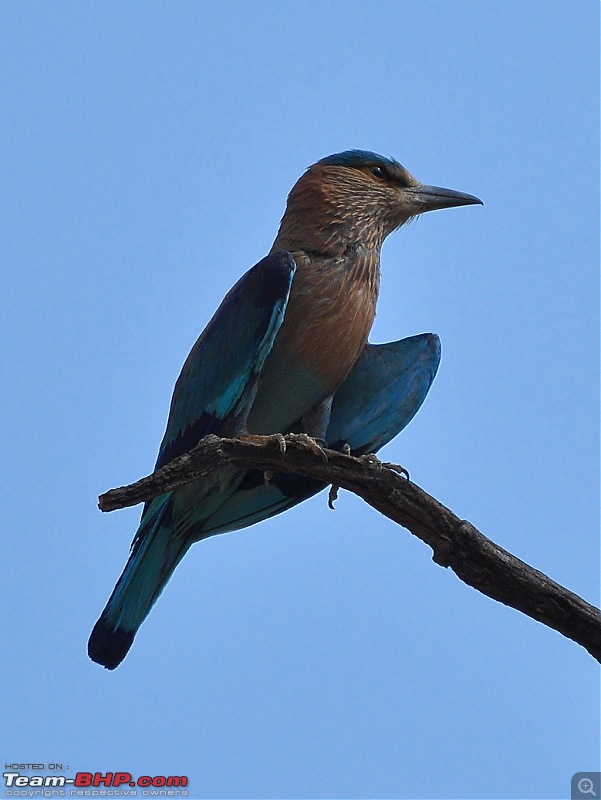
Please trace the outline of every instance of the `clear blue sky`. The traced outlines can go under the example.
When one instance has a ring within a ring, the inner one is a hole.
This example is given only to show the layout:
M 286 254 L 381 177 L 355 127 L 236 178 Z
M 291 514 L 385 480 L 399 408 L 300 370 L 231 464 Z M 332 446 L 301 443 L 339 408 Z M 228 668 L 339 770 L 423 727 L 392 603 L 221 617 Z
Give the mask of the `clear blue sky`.
M 566 798 L 572 772 L 599 768 L 599 666 L 582 648 L 530 619 L 479 594 L 433 563 L 429 548 L 346 492 L 329 512 L 324 495 L 249 531 L 214 538 L 193 547 L 145 624 L 124 664 L 112 674 L 87 660 L 86 639 L 121 570 L 139 517 L 139 508 L 103 516 L 95 507 L 98 493 L 149 473 L 162 436 L 173 384 L 190 347 L 230 285 L 270 249 L 289 189 L 308 164 L 332 152 L 361 147 L 397 157 L 421 180 L 479 195 L 486 205 L 431 213 L 390 238 L 384 247 L 382 290 L 372 342 L 433 330 L 442 337 L 443 361 L 429 398 L 409 428 L 382 452 L 407 467 L 415 481 L 495 541 L 593 603 L 599 600 L 598 469 L 598 4 L 594 0 L 326 2 L 5 2 L 0 5 L 1 199 L 3 442 L 3 701 L 0 758 L 4 762 L 60 762 L 74 772 L 127 770 L 135 775 L 188 774 L 192 798 Z

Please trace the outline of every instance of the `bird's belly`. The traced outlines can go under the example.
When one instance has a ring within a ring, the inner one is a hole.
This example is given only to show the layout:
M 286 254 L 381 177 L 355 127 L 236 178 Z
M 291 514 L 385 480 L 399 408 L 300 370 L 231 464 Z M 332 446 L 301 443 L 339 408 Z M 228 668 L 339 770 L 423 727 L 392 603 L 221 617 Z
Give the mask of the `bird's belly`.
M 318 403 L 333 395 L 345 378 L 364 348 L 374 317 L 374 306 L 371 294 L 357 286 L 344 293 L 340 291 L 320 304 L 304 305 L 297 296 L 291 295 L 284 322 L 276 338 L 273 349 L 265 363 L 258 386 L 257 395 L 248 419 L 248 432 L 253 433 L 267 433 L 284 432 Z
M 285 432 L 311 408 L 332 393 L 313 373 L 289 359 L 276 357 L 266 366 L 258 387 L 257 394 L 247 421 L 247 429 L 249 433 L 262 434 Z

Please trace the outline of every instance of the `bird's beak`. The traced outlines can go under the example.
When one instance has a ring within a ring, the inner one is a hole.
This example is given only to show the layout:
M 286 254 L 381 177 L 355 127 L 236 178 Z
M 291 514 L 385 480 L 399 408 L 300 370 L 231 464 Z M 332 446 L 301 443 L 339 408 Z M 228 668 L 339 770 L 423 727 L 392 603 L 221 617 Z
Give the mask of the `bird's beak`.
M 473 204 L 484 204 L 480 199 L 472 195 L 434 186 L 424 185 L 418 185 L 418 186 L 406 188 L 403 192 L 411 208 L 413 214 L 420 214 L 429 211 L 459 206 L 463 206 Z

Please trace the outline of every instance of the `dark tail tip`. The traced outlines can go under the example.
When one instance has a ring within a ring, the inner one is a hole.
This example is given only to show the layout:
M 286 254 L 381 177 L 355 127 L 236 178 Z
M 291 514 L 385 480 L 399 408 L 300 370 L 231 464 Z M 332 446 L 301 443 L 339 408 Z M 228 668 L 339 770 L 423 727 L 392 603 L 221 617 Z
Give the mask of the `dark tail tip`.
M 101 617 L 95 625 L 88 642 L 88 654 L 92 660 L 110 670 L 115 669 L 123 660 L 127 654 L 134 640 L 135 632 L 128 631 L 121 628 L 112 628 Z

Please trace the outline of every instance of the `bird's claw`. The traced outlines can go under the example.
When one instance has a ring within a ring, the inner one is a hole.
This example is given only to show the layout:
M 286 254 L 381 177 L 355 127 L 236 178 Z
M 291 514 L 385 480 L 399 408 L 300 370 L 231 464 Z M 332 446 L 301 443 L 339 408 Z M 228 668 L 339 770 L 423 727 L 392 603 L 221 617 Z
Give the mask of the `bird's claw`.
M 282 458 L 283 459 L 285 455 L 287 446 L 285 438 L 283 434 L 279 433 L 275 433 L 268 438 L 270 442 L 274 441 L 278 443 L 279 450 Z
M 328 496 L 328 506 L 331 510 L 335 510 L 334 502 L 337 500 L 339 487 L 336 485 L 332 484 L 329 491 Z
M 410 476 L 408 470 L 402 466 L 391 462 L 383 462 L 373 453 L 369 453 L 361 456 L 361 460 L 376 467 L 377 471 L 380 472 L 384 467 L 404 476 L 408 480 L 410 480 Z
M 400 465 L 390 462 L 382 462 L 382 466 L 387 468 L 395 472 L 400 475 L 404 476 L 408 482 L 410 479 L 410 475 L 407 469 Z
M 328 463 L 328 458 L 323 448 L 318 442 L 322 442 L 325 447 L 326 443 L 324 440 L 319 440 L 303 433 L 296 434 L 296 432 L 288 435 L 291 440 L 304 444 L 310 451 L 321 458 L 324 463 Z

